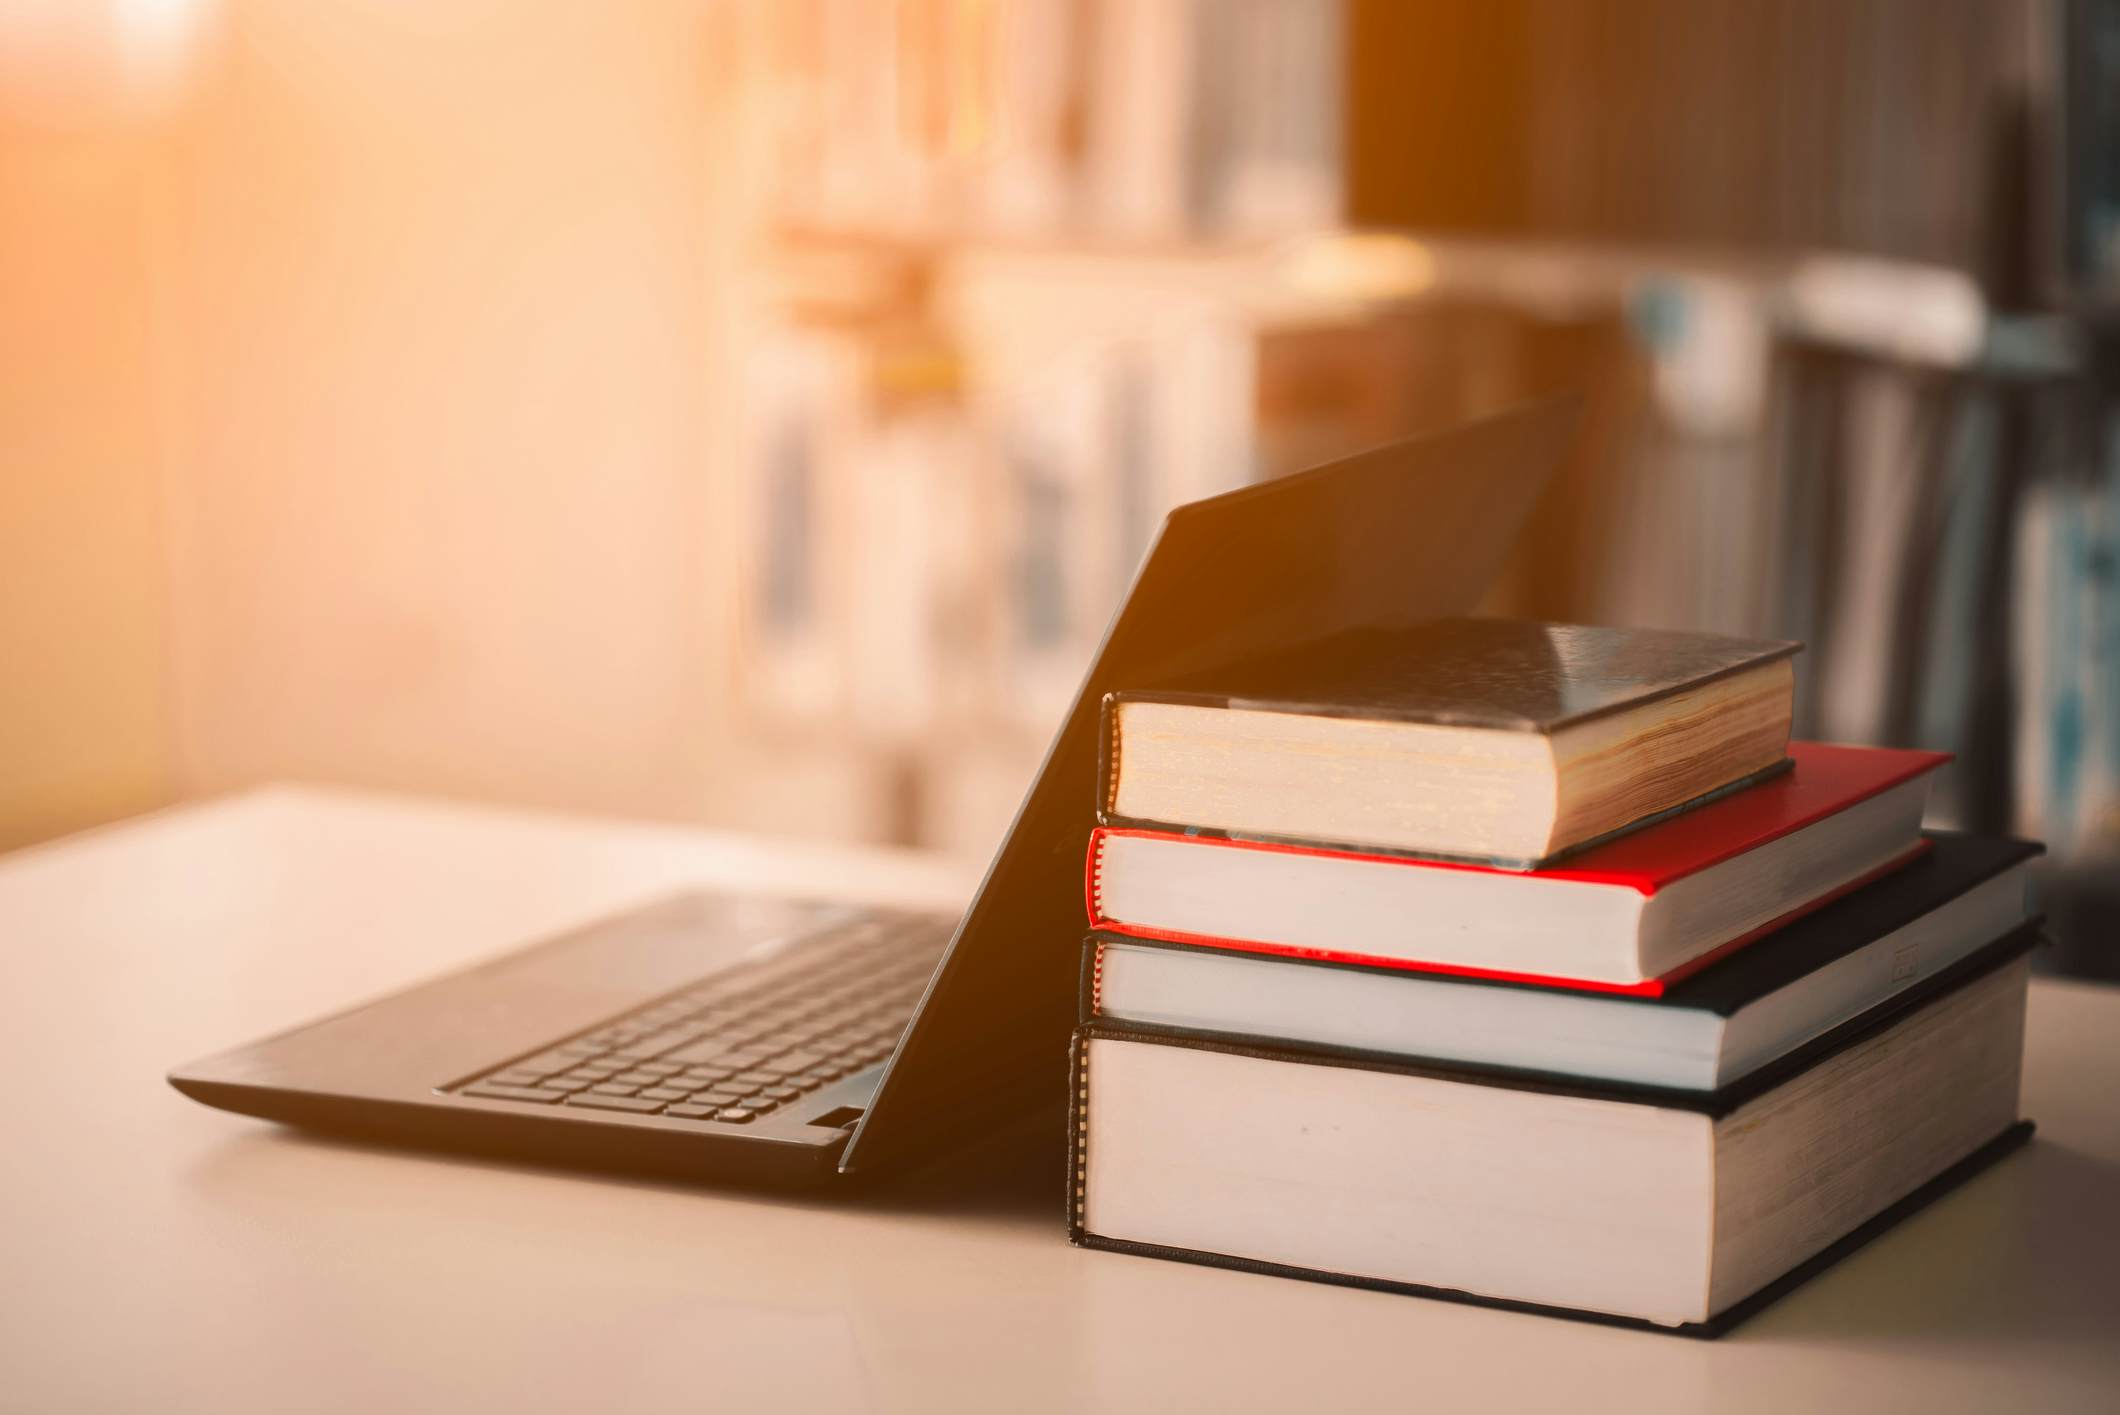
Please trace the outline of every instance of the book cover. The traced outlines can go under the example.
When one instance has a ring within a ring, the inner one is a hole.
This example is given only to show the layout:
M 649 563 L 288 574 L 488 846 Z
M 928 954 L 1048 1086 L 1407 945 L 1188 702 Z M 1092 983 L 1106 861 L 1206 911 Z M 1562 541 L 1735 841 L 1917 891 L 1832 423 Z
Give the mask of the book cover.
M 1874 1018 L 1713 1093 L 1659 1093 L 1641 1087 L 1514 1076 L 1490 1069 L 1435 1065 L 1401 1059 L 1354 1058 L 1253 1039 L 1208 1036 L 1102 1021 L 1078 1028 L 1071 1048 L 1069 1190 L 1065 1212 L 1070 1242 L 1084 1247 L 1562 1317 L 1692 1337 L 1720 1336 L 2025 1143 L 2034 1131 L 2033 1121 L 2019 1119 L 1807 1259 L 1703 1321 L 1669 1325 L 1602 1311 L 1516 1300 L 1460 1290 L 1100 1235 L 1089 1231 L 1085 1224 L 1089 1082 L 1084 1060 L 1088 1044 L 1099 1039 L 1141 1042 L 1310 1066 L 1337 1067 L 1434 1078 L 1462 1083 L 1680 1109 L 1717 1119 L 1802 1073 L 1899 1025 L 1905 1013 L 1895 1010 L 1891 1016 Z M 2005 967 L 2023 954 L 2026 945 L 1983 949 L 1977 965 L 1927 1000 L 1932 1003 Z
M 1667 730 L 1649 718 L 1661 701 L 1710 688 L 1722 680 L 1782 665 L 1801 648 L 1797 643 L 1686 632 L 1565 625 L 1502 619 L 1449 618 L 1387 628 L 1371 627 L 1330 636 L 1150 686 L 1110 692 L 1100 704 L 1096 809 L 1101 824 L 1200 831 L 1242 838 L 1347 849 L 1376 848 L 1518 870 L 1537 869 L 1760 781 L 1786 767 L 1780 752 L 1787 733 L 1786 682 L 1775 742 L 1742 732 L 1710 734 L 1688 758 L 1702 768 L 1695 777 L 1668 778 L 1669 788 L 1621 809 L 1569 796 L 1594 824 L 1540 844 L 1404 839 L 1341 825 L 1222 821 L 1197 814 L 1163 814 L 1133 793 L 1124 776 L 1127 706 L 1163 705 L 1348 723 L 1366 732 L 1382 726 L 1579 738 L 1597 719 L 1632 713 L 1621 738 L 1644 743 L 1664 739 Z M 1645 780 L 1668 780 L 1661 767 Z
M 1931 830 L 1923 835 L 1930 849 L 1919 858 L 1866 887 L 1830 901 L 1781 929 L 1772 949 L 1747 949 L 1654 992 L 1628 998 L 1630 1002 L 1703 1010 L 1725 1016 L 1901 928 L 2015 866 L 2045 853 L 2039 842 Z M 1085 942 L 1080 1019 L 1086 1022 L 1094 1018 L 1094 944 L 1106 936 L 1155 947 L 1215 953 L 1225 949 L 1107 929 L 1091 933 Z M 1543 984 L 1516 979 L 1470 977 L 1456 973 L 1422 974 L 1436 981 L 1464 985 L 1539 989 Z M 1337 968 L 1394 975 L 1408 970 L 1328 958 L 1292 958 L 1284 960 L 1297 966 Z M 2043 922 L 2034 914 L 2026 925 Z
M 1513 1300 L 1464 1291 L 1298 1267 L 1223 1254 L 1104 1237 L 1081 1230 L 1070 1203 L 1069 1241 L 1078 1247 L 1327 1284 L 1372 1290 L 1698 1339 L 1717 1339 L 2028 1143 L 2035 1132 L 2034 1121 L 2021 1120 L 1779 1278 L 1706 1321 L 1669 1326 L 1605 1312 Z
M 1425 1075 L 1555 1093 L 1656 1104 L 1720 1117 L 1827 1057 L 1895 1023 L 1904 1016 L 2047 943 L 2043 917 L 2035 916 L 1930 976 L 1716 1090 L 1692 1090 L 1428 1058 L 1416 1055 L 1300 1044 L 1273 1037 L 1196 1031 L 1103 1017 L 1097 1007 L 1097 934 L 1085 939 L 1078 995 L 1079 1024 L 1101 1035 L 1136 1034 L 1192 1039 L 1257 1055 L 1284 1054 L 1341 1065 Z M 1627 999 L 1628 1003 L 1674 1004 L 1667 997 Z
M 1537 871 L 1536 878 L 1632 889 L 1647 897 L 1679 880 L 1824 819 L 1948 763 L 1949 754 L 1791 742 L 1792 771 L 1579 854 L 1565 864 Z M 1091 927 L 1136 937 L 1372 966 L 1656 997 L 1677 982 L 1907 862 L 1903 858 L 1797 907 L 1662 976 L 1637 983 L 1604 982 L 1288 947 L 1265 940 L 1189 936 L 1113 918 L 1103 908 L 1099 878 L 1102 843 L 1115 836 L 1134 835 L 1186 841 L 1204 848 L 1293 853 L 1387 864 L 1413 870 L 1454 870 L 1521 878 L 1521 872 L 1495 866 L 1367 850 L 1347 850 L 1232 837 L 1222 833 L 1105 825 L 1092 832 L 1085 859 L 1085 904 Z
M 1106 702 L 1160 701 L 1332 717 L 1350 717 L 1545 733 L 1646 703 L 1793 655 L 1802 647 L 1793 641 L 1757 640 L 1672 630 L 1576 626 L 1491 618 L 1447 618 L 1399 628 L 1369 628 L 1296 646 L 1280 654 L 1248 660 L 1163 686 L 1110 693 Z

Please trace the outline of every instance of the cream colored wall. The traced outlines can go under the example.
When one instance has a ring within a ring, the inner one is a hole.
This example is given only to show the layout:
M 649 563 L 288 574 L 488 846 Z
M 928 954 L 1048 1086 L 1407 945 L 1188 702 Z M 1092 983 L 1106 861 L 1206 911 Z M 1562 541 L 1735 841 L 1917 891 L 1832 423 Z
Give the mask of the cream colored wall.
M 725 373 L 741 356 L 735 267 L 743 235 L 720 7 L 665 3 L 400 5 L 373 0 L 228 0 L 199 8 L 208 29 L 182 100 L 138 124 L 118 173 L 73 170 L 61 156 L 0 178 L 0 359 L 6 359 L 0 641 L 10 683 L 0 704 L 1 844 L 180 796 L 293 777 L 827 834 L 866 834 L 876 818 L 861 774 L 826 755 L 759 761 L 731 737 L 729 622 L 739 587 L 732 566 Z
M 145 300 L 147 270 L 142 233 L 145 182 L 156 154 L 135 133 L 51 128 L 16 109 L 0 109 L 0 849 L 143 809 L 164 800 L 169 790 L 157 513 Z
M 275 776 L 314 777 L 621 809 L 682 810 L 695 787 L 708 704 L 696 687 L 706 593 L 696 560 L 707 519 L 701 464 L 701 241 L 708 224 L 709 168 L 699 23 L 688 7 L 239 4 L 220 60 L 189 123 L 156 231 L 173 295 L 165 362 L 180 449 L 171 525 L 178 623 L 174 690 L 182 785 L 204 791 Z

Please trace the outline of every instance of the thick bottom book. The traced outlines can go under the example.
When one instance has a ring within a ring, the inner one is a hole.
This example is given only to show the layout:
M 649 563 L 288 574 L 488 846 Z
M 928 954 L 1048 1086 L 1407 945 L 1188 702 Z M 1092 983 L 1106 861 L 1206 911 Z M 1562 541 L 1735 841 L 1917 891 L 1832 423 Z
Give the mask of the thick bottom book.
M 1198 1037 L 1105 1027 L 1085 1028 L 1077 1037 L 1071 1237 L 1084 1245 L 1713 1336 L 2015 1145 L 2029 1132 L 2017 1117 L 2027 963 L 2017 956 L 1783 1076 L 1693 1097 L 1556 1083 L 1418 1065 L 1365 1061 Z
M 1330 1284 L 1360 1287 L 1406 1295 L 1709 1339 L 1719 1337 L 2027 1143 L 2035 1132 L 2034 1122 L 2027 1120 L 2014 1124 L 1956 1164 L 1769 1285 L 1706 1321 L 1665 1326 L 1625 1316 L 1490 1297 L 1470 1292 L 1319 1271 L 1213 1253 L 1105 1238 L 1094 1234 L 1079 1235 L 1075 1241 L 1081 1247 Z

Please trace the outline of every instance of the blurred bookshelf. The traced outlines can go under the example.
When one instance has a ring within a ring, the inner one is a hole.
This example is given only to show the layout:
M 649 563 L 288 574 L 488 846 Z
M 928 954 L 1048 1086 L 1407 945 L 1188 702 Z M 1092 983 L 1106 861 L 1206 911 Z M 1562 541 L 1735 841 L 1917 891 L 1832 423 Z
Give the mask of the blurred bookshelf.
M 2098 341 L 2052 292 L 2047 113 L 2062 101 L 2064 15 L 2047 2 L 1751 6 L 1732 1 L 1406 7 L 1381 0 L 803 0 L 739 6 L 729 53 L 746 99 L 737 499 L 727 547 L 740 612 L 729 673 L 738 730 L 776 761 L 812 761 L 855 833 L 980 854 L 997 838 L 1137 559 L 1166 507 L 1557 390 L 1585 395 L 1584 431 L 1488 608 L 1536 616 L 1810 638 L 1805 732 L 1958 751 L 1948 816 L 2050 839 L 2059 913 L 2074 909 L 2069 881 L 2109 879 L 2120 850 L 2120 458 Z M 2109 944 L 2070 966 L 2120 971 Z M 1906 163 L 1933 140 L 1961 160 Z
M 733 54 L 751 100 L 743 422 L 737 545 L 741 619 L 733 641 L 742 730 L 780 757 L 807 753 L 845 763 L 849 812 L 876 834 L 977 854 L 996 839 L 1141 552 L 1168 505 L 1242 484 L 1260 473 L 1252 380 L 1265 331 L 1315 301 L 1288 278 L 1285 237 L 1332 228 L 1339 216 L 1340 8 L 1292 0 L 1212 4 L 1108 1 L 800 0 L 743 7 Z

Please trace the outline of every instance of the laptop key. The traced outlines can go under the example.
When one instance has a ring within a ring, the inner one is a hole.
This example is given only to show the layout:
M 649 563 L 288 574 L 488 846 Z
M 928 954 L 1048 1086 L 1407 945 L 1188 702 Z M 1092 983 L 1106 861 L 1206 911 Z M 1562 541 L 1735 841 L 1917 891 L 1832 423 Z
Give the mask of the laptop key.
M 725 1123 L 742 1124 L 747 1123 L 754 1119 L 754 1114 L 751 1110 L 740 1108 L 725 1108 L 716 1112 L 714 1119 Z
M 591 1108 L 638 1113 L 652 1113 L 662 1109 L 665 1102 L 637 1097 L 620 1095 L 601 1095 L 592 1091 L 578 1093 L 565 1098 L 566 1104 Z
M 562 1071 L 581 1062 L 583 1058 L 577 1054 L 565 1053 L 557 1048 L 513 1063 L 501 1070 L 512 1073 L 525 1072 L 540 1074 L 549 1074 Z
M 555 1092 L 519 1086 L 483 1082 L 464 1089 L 461 1094 L 474 1097 L 551 1104 L 562 1098 Z
M 522 1086 L 534 1085 L 553 1071 L 540 1068 L 512 1067 L 485 1078 L 494 1084 Z
M 688 1119 L 706 1119 L 714 1116 L 719 1107 L 713 1105 L 694 1103 L 671 1104 L 662 1114 L 674 1117 Z
M 657 1058 L 672 1049 L 691 1042 L 696 1034 L 686 1031 L 675 1033 L 659 1033 L 647 1038 L 627 1043 L 614 1048 L 612 1054 L 615 1059 L 631 1062 L 639 1062 Z
M 723 1057 L 737 1049 L 734 1043 L 725 1037 L 709 1037 L 665 1054 L 659 1059 L 688 1066 L 707 1063 L 724 1064 Z

